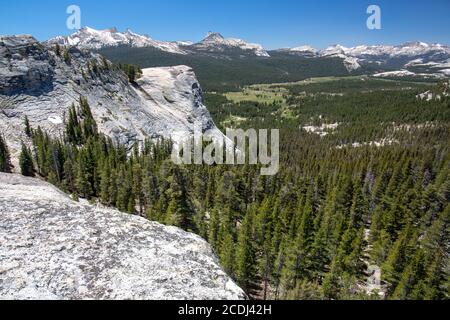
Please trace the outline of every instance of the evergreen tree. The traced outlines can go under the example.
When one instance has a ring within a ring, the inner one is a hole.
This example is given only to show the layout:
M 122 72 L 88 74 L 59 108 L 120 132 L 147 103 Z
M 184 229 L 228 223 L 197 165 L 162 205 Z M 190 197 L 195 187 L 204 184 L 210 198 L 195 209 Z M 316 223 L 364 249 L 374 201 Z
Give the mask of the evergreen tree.
M 29 120 L 27 116 L 25 116 L 24 121 L 25 131 L 24 129 L 26 136 L 31 137 L 32 133 L 32 130 L 30 125 Z
M 64 52 L 63 57 L 66 64 L 70 65 L 71 63 L 71 58 L 72 60 L 70 52 L 68 50 L 64 50 Z
M 33 177 L 34 175 L 34 170 L 33 161 L 32 157 L 31 152 L 27 146 L 23 143 L 22 144 L 21 151 L 19 159 L 19 163 L 22 175 L 27 176 Z
M 61 48 L 59 44 L 56 44 L 55 47 L 55 52 L 58 57 L 62 56 L 61 55 Z
M 110 165 L 108 160 L 105 160 L 105 162 L 100 178 L 100 199 L 103 204 L 108 206 L 111 205 L 110 189 L 111 183 L 112 185 L 111 176 L 111 170 Z
M 235 260 L 235 251 L 234 253 L 235 244 L 232 238 L 232 237 L 231 233 L 225 233 L 223 238 L 222 241 L 220 249 L 220 258 L 221 264 L 224 269 L 227 273 L 229 275 L 232 277 L 234 276 Z
M 10 172 L 11 167 L 10 158 L 10 154 L 5 140 L 1 134 L 0 135 L 0 172 Z
M 235 271 L 237 280 L 240 285 L 246 292 L 251 293 L 253 288 L 256 275 L 256 254 L 254 246 L 253 230 L 254 216 L 253 210 L 250 209 L 242 223 L 238 235 L 238 244 L 236 254 L 236 269 Z
M 178 168 L 174 167 L 172 176 L 169 178 L 170 188 L 166 191 L 169 201 L 169 205 L 167 209 L 166 218 L 167 223 L 173 225 L 177 226 L 185 230 L 190 231 L 194 228 L 193 221 L 192 213 L 188 202 L 186 189 L 184 177 Z
M 85 160 L 83 154 L 80 154 L 76 171 L 75 185 L 76 185 L 77 194 L 83 198 L 90 199 L 92 193 L 92 189 L 91 185 L 89 181 L 89 174 L 87 169 Z

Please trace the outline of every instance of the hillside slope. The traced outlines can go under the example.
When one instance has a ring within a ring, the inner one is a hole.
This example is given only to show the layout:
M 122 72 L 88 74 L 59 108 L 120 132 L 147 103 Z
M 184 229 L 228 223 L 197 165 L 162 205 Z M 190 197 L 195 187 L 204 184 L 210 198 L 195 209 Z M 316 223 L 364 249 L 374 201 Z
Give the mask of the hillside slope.
M 194 121 L 202 123 L 204 130 L 212 129 L 215 135 L 221 135 L 203 104 L 202 90 L 192 69 L 186 66 L 179 66 L 144 70 L 142 78 L 131 84 L 125 74 L 116 66 L 99 55 L 73 47 L 69 49 L 43 45 L 30 36 L 18 36 L 14 37 L 0 37 L 0 131 L 6 136 L 13 155 L 17 154 L 21 140 L 26 140 L 23 130 L 23 123 L 26 115 L 34 128 L 40 127 L 55 136 L 61 136 L 64 131 L 64 121 L 72 104 L 77 104 L 81 97 L 86 97 L 100 131 L 120 143 L 130 145 L 139 140 L 162 137 L 171 138 L 192 133 Z
M 15 175 L 0 173 L 0 277 L 0 299 L 193 299 L 245 299 L 245 294 L 222 270 L 209 245 L 199 237 L 173 227 L 168 227 L 111 209 L 97 208 L 75 202 L 54 187 L 42 181 Z

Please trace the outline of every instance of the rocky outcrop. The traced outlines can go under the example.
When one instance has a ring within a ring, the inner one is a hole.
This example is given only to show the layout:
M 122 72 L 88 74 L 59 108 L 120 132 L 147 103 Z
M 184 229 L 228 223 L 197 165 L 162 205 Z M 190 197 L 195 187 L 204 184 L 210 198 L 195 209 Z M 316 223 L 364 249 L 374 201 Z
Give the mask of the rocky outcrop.
M 55 45 L 43 45 L 30 36 L 13 36 L 0 38 L 0 130 L 7 139 L 13 158 L 17 158 L 21 140 L 26 140 L 23 131 L 23 117 L 27 116 L 32 126 L 41 128 L 56 136 L 62 135 L 64 131 L 64 120 L 70 106 L 82 96 L 87 98 L 100 131 L 123 144 L 129 144 L 149 138 L 184 136 L 191 134 L 194 122 L 202 123 L 203 130 L 213 130 L 213 135 L 222 136 L 221 132 L 217 129 L 202 101 L 202 90 L 191 68 L 184 66 L 144 69 L 142 78 L 132 85 L 121 70 L 99 55 L 73 47 L 57 49 Z
M 173 227 L 168 227 L 110 209 L 95 207 L 74 202 L 67 196 L 47 183 L 38 180 L 10 174 L 0 174 L 0 299 L 225 299 L 245 299 L 245 294 L 221 269 L 209 245 L 199 237 Z

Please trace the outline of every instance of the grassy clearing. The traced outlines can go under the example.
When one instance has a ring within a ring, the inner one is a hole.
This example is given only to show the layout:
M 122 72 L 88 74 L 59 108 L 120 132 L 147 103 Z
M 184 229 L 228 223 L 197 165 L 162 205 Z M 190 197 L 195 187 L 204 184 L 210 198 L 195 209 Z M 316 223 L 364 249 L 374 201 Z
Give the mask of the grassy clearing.
M 247 102 L 252 101 L 257 102 L 263 104 L 274 104 L 272 103 L 281 104 L 285 104 L 285 99 L 284 95 L 288 92 L 285 88 L 272 88 L 258 85 L 258 86 L 245 87 L 242 91 L 238 92 L 229 92 L 224 94 L 226 98 L 234 103 Z
M 240 125 L 248 120 L 248 118 L 239 116 L 229 115 L 225 120 L 221 122 L 221 125 L 226 128 L 235 128 L 240 126 Z
M 319 84 L 331 82 L 342 81 L 356 81 L 354 80 L 367 81 L 374 80 L 376 81 L 389 83 L 402 82 L 409 84 L 422 85 L 427 85 L 422 81 L 414 81 L 410 79 L 397 79 L 377 78 L 371 77 L 364 75 L 360 76 L 356 76 L 334 77 L 333 76 L 327 77 L 322 77 L 310 78 L 305 80 L 294 82 L 277 83 L 253 85 L 249 87 L 257 87 L 262 88 L 275 89 L 279 87 L 286 87 L 302 85 Z

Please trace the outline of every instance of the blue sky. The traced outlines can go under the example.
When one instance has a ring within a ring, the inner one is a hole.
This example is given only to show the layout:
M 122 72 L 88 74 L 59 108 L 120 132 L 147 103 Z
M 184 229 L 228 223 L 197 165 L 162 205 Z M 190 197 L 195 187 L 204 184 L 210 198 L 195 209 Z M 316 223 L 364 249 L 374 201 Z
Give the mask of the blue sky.
M 248 41 L 260 43 L 269 49 L 309 44 L 319 48 L 338 43 L 349 46 L 360 44 L 395 44 L 416 40 L 450 44 L 450 0 L 429 0 L 425 1 L 411 0 L 316 0 L 312 1 L 286 0 L 150 0 L 143 1 L 131 0 L 73 0 L 69 1 L 63 0 L 12 0 L 2 1 L 0 15 L 0 34 L 31 34 L 41 41 L 57 35 L 66 35 L 74 32 L 66 28 L 66 8 L 73 3 L 80 6 L 82 14 L 82 25 L 100 29 L 116 26 L 120 31 L 129 28 L 138 33 L 145 33 L 158 40 L 200 40 L 209 31 L 217 31 L 228 37 L 238 37 Z M 367 15 L 366 10 L 370 4 L 380 5 L 382 12 L 382 30 L 368 30 L 366 26 Z

